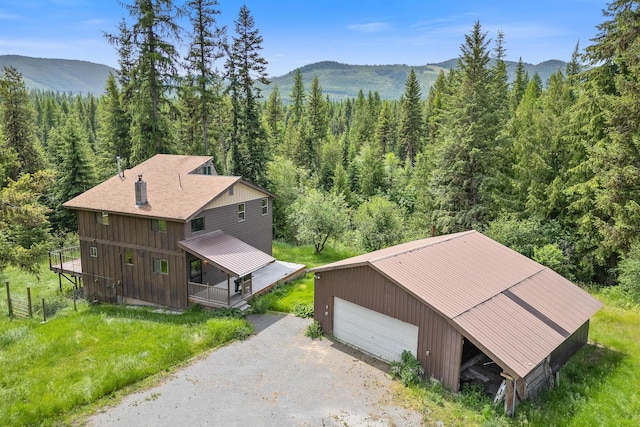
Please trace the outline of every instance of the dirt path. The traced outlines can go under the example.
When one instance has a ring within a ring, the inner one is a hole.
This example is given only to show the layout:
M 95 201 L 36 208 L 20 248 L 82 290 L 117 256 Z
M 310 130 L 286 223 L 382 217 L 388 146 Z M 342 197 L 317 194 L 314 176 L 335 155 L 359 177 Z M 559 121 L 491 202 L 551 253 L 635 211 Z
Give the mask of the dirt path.
M 87 424 L 91 426 L 206 426 L 210 425 L 223 426 L 413 426 L 422 424 L 420 414 L 392 404 L 391 382 L 386 365 L 330 340 L 312 340 L 302 335 L 310 321 L 290 316 L 261 315 L 249 317 L 256 327 L 256 335 L 245 341 L 237 342 L 213 352 L 173 375 L 157 387 L 128 396 L 117 406 L 95 415 Z

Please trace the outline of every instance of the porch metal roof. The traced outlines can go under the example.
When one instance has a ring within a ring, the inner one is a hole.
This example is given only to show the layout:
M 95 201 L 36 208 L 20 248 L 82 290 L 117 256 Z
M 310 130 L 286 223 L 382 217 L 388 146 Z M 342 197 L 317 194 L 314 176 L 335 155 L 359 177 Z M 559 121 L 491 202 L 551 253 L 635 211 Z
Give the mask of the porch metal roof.
M 241 277 L 257 270 L 275 261 L 275 258 L 236 238 L 219 230 L 213 232 L 178 242 L 179 247 L 192 254 L 215 265 L 220 269 L 236 277 Z

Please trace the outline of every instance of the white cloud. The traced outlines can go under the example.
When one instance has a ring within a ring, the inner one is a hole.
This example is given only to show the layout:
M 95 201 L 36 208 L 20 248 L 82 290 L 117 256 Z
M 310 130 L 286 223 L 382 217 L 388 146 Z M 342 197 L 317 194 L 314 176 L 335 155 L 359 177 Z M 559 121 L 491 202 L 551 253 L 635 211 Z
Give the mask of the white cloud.
M 357 24 L 347 25 L 347 29 L 362 33 L 375 33 L 384 31 L 391 28 L 390 24 L 382 22 L 373 22 L 369 23 L 361 24 Z

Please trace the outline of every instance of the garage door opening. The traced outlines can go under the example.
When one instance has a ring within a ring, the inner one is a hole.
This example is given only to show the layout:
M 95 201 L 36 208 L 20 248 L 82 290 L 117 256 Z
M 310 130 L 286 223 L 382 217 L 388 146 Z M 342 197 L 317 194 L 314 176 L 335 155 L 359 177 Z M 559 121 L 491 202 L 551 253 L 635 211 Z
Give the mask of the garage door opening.
M 469 386 L 477 385 L 483 388 L 486 394 L 493 398 L 495 398 L 504 380 L 500 374 L 504 371 L 501 367 L 485 354 L 469 340 L 464 339 L 462 355 L 462 362 L 460 372 L 460 391 Z
M 411 324 L 339 298 L 334 297 L 334 306 L 333 334 L 337 339 L 364 351 L 369 354 L 387 362 L 400 361 L 402 352 L 406 350 L 417 356 L 418 336 L 418 326 Z

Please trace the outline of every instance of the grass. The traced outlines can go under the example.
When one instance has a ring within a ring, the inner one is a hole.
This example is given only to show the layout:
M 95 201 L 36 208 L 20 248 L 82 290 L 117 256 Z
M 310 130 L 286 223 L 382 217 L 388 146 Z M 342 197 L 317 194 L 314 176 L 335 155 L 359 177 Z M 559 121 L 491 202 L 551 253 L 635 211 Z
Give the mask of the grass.
M 182 314 L 155 311 L 148 308 L 132 308 L 105 305 L 91 306 L 84 302 L 79 302 L 77 312 L 70 306 L 62 309 L 46 323 L 42 324 L 40 319 L 10 319 L 6 314 L 0 317 L 0 364 L 2 371 L 0 378 L 0 418 L 2 426 L 47 425 L 66 424 L 87 406 L 113 394 L 122 388 L 169 369 L 209 349 L 223 345 L 234 339 L 246 337 L 251 331 L 251 325 L 241 318 L 217 318 L 216 313 L 195 308 Z M 55 275 L 47 273 L 53 277 L 53 282 L 46 276 L 32 287 L 32 293 L 56 296 L 58 284 Z M 12 282 L 12 294 L 17 295 L 24 292 L 24 282 L 29 280 L 21 277 L 19 272 L 8 269 L 3 275 Z M 1 307 L 6 311 L 6 296 Z
M 286 284 L 279 285 L 270 292 L 260 298 L 255 304 L 267 310 L 290 313 L 296 313 L 296 306 L 312 306 L 314 299 L 314 275 L 308 272 L 304 277 Z M 273 256 L 279 260 L 303 264 L 310 268 L 333 262 L 356 255 L 354 251 L 341 247 L 327 246 L 320 254 L 315 253 L 313 245 L 295 246 L 280 242 L 273 242 Z

